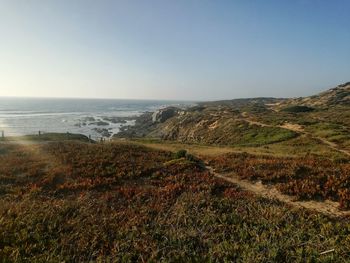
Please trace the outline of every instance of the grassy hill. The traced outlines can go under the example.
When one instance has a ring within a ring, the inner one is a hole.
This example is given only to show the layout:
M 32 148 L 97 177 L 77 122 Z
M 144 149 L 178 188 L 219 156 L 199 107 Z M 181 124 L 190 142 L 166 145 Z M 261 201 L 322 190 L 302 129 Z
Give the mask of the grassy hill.
M 328 90 L 319 94 L 312 96 L 303 98 L 293 99 L 283 101 L 283 103 L 291 105 L 304 105 L 314 107 L 327 107 L 339 105 L 343 105 L 350 106 L 350 82 L 346 82 L 348 83 L 341 84 L 334 88 Z
M 217 108 L 209 107 L 199 111 L 189 111 L 182 115 L 170 119 L 164 123 L 159 125 L 157 129 L 148 135 L 152 137 L 159 137 L 168 140 L 175 140 L 183 142 L 187 142 L 220 145 L 235 145 L 258 146 L 287 140 L 298 136 L 296 132 L 277 127 L 270 127 L 253 124 L 247 122 L 241 117 L 240 113 L 228 108 L 217 109 Z
M 194 107 L 178 111 L 175 115 L 161 122 L 153 122 L 150 114 L 142 116 L 135 126 L 123 131 L 118 137 L 138 137 L 155 138 L 186 143 L 193 143 L 206 145 L 239 146 L 259 146 L 263 147 L 267 145 L 283 143 L 301 136 L 307 136 L 311 141 L 317 140 L 324 144 L 333 144 L 333 148 L 339 148 L 350 152 L 350 106 L 349 102 L 350 90 L 350 83 L 345 83 L 327 91 L 311 97 L 292 99 L 254 98 L 201 103 Z

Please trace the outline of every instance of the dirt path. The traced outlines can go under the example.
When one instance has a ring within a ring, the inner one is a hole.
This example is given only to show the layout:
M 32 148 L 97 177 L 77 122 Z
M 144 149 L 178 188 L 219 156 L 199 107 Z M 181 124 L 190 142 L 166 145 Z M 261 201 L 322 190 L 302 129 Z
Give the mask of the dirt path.
M 280 193 L 274 186 L 270 185 L 264 185 L 259 181 L 255 183 L 245 180 L 240 179 L 239 176 L 232 173 L 225 174 L 221 174 L 214 171 L 212 167 L 207 166 L 207 168 L 213 176 L 222 179 L 226 181 L 237 185 L 243 189 L 254 193 L 257 195 L 265 197 L 271 199 L 275 199 L 288 204 L 294 207 L 303 208 L 311 210 L 334 217 L 339 217 L 350 216 L 350 211 L 342 211 L 338 209 L 339 203 L 328 200 L 320 202 L 316 201 L 294 201 L 292 196 L 285 195 Z
M 300 133 L 307 135 L 317 140 L 318 140 L 324 144 L 325 144 L 334 150 L 335 150 L 344 154 L 350 156 L 350 151 L 340 148 L 340 146 L 335 143 L 332 142 L 327 140 L 324 138 L 315 136 L 308 132 L 305 132 L 302 126 L 295 124 L 286 123 L 286 124 L 279 126 L 277 127 L 279 127 Z
M 246 118 L 242 118 L 242 120 L 248 122 L 249 124 L 256 125 L 263 127 L 277 127 L 293 131 L 302 134 L 306 135 L 312 138 L 317 140 L 331 148 L 348 156 L 350 156 L 350 151 L 348 150 L 343 149 L 338 145 L 337 144 L 320 137 L 315 136 L 311 133 L 305 131 L 301 125 L 289 123 L 286 123 L 282 125 L 275 126 L 256 121 L 251 120 Z
M 337 144 L 329 141 L 323 138 L 317 137 L 312 137 L 318 140 L 327 145 L 334 150 L 335 150 L 344 154 L 348 156 L 350 156 L 350 151 L 340 148 Z

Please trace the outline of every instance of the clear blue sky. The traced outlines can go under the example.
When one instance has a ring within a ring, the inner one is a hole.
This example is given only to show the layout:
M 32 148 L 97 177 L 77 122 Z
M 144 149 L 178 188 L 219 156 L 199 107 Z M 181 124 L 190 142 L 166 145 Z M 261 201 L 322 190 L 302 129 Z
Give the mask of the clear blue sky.
M 304 0 L 249 1 L 163 0 L 156 1 L 146 0 L 105 1 L 77 0 L 0 0 L 0 96 L 88 97 L 117 98 L 209 100 L 264 96 L 289 97 L 309 95 L 350 80 L 350 1 Z

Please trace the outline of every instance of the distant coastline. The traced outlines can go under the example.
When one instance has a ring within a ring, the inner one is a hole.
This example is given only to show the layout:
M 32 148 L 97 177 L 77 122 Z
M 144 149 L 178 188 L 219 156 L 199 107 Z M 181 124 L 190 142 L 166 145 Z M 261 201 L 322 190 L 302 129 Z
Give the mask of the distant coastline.
M 159 109 L 172 105 L 193 105 L 194 102 L 170 101 L 142 100 L 126 100 L 104 99 L 75 99 L 71 98 L 67 99 L 53 98 L 48 99 L 44 98 L 14 98 L 0 98 L 0 131 L 4 131 L 5 136 L 16 136 L 31 135 L 40 133 L 64 133 L 81 134 L 92 138 L 96 140 L 102 137 L 109 138 L 118 133 L 122 127 L 134 125 L 136 118 L 146 112 L 153 112 Z

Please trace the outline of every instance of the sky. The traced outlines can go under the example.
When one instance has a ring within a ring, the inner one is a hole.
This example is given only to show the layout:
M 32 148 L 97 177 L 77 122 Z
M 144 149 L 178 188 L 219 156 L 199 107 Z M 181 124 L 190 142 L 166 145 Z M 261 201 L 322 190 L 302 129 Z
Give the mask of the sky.
M 227 0 L 112 0 L 0 0 L 0 96 L 112 98 L 189 100 L 214 100 L 264 96 L 283 97 L 297 97 L 311 95 L 350 80 L 350 1 L 302 0 Z

